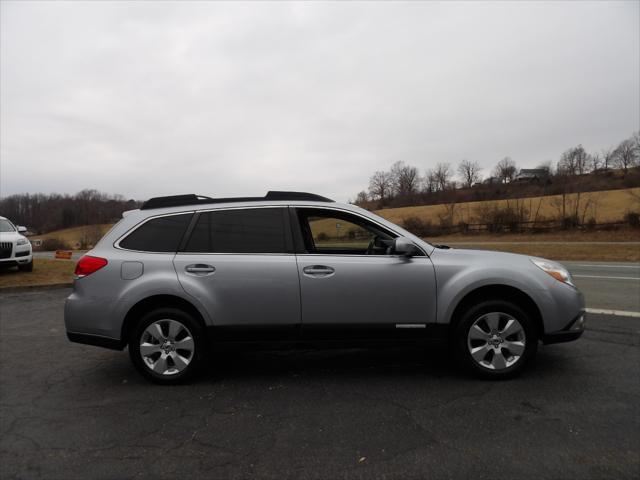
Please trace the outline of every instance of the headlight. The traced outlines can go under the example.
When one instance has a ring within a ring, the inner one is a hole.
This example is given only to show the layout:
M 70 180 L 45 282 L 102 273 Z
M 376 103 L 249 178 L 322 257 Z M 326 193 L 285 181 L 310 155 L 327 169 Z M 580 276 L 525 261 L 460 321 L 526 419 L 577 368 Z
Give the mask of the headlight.
M 25 238 L 20 238 L 19 240 L 18 238 L 16 245 L 21 246 L 19 245 L 24 245 L 29 244 L 29 240 Z
M 537 259 L 530 259 L 535 265 L 560 282 L 568 284 L 574 286 L 570 273 L 565 268 L 558 264 L 551 262 L 543 260 Z

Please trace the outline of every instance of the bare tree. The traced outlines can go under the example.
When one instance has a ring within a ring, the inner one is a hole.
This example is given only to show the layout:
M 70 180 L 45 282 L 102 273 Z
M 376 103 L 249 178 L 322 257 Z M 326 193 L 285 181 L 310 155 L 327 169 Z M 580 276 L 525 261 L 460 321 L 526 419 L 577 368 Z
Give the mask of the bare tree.
M 404 164 L 402 161 L 398 161 L 391 167 L 391 174 L 393 181 L 395 194 L 399 196 L 409 196 L 417 192 L 420 180 L 418 170 L 416 167 Z
M 634 139 L 630 138 L 620 143 L 613 153 L 613 160 L 616 167 L 623 169 L 625 176 L 627 173 L 628 169 L 636 165 L 638 162 L 639 153 L 636 147 Z
M 123 211 L 130 210 L 138 207 L 140 203 L 133 200 L 126 200 L 120 195 L 110 195 L 92 190 L 84 190 L 74 195 L 60 194 L 18 194 L 0 198 L 0 212 L 18 224 L 27 226 L 31 232 L 38 233 L 48 232 L 61 229 L 86 225 L 111 223 L 118 220 L 121 216 Z
M 601 169 L 602 161 L 603 161 L 602 156 L 598 153 L 596 151 L 596 153 L 588 155 L 588 159 L 589 167 L 590 171 L 595 172 L 596 172 Z
M 448 202 L 443 204 L 444 212 L 438 214 L 440 222 L 441 227 L 448 228 L 452 227 L 454 225 L 455 221 L 456 208 L 457 204 L 454 200 L 453 202 Z
M 357 194 L 354 204 L 361 206 L 366 203 L 369 199 L 368 195 L 366 191 L 362 191 Z
M 585 150 L 582 145 L 578 145 L 575 150 L 576 163 L 577 169 L 577 174 L 582 175 L 588 173 L 589 169 L 589 154 Z
M 509 157 L 506 157 L 499 161 L 494 170 L 494 175 L 498 178 L 504 183 L 510 182 L 514 180 L 517 175 L 517 167 L 515 162 Z
M 571 148 L 563 152 L 558 163 L 558 170 L 568 175 L 580 175 L 587 172 L 588 162 L 588 155 L 581 144 L 576 147 Z
M 601 166 L 602 170 L 607 171 L 608 171 L 611 166 L 613 162 L 613 155 L 614 149 L 612 148 L 606 148 L 601 151 Z
M 480 165 L 477 161 L 470 161 L 465 159 L 461 161 L 458 167 L 458 173 L 462 179 L 464 186 L 468 187 L 472 187 L 476 183 L 480 181 L 481 177 L 480 172 L 482 169 Z
M 422 186 L 423 184 L 422 190 L 427 193 L 432 193 L 438 191 L 438 182 L 435 173 L 433 169 L 428 169 L 425 174 L 422 180 Z
M 371 176 L 369 183 L 369 192 L 372 197 L 383 201 L 387 199 L 391 196 L 393 187 L 393 177 L 389 172 L 377 171 Z
M 447 189 L 453 172 L 449 163 L 438 163 L 433 171 L 438 188 L 441 192 Z

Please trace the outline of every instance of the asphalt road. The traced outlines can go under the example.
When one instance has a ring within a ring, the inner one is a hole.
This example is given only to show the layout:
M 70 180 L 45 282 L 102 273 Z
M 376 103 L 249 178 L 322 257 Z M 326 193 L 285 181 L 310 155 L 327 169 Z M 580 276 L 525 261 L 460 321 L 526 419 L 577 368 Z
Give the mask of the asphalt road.
M 608 309 L 625 311 L 640 312 L 640 263 L 630 263 L 578 261 L 574 262 L 560 262 L 569 269 L 576 285 L 585 295 L 588 307 L 602 309 Z
M 192 384 L 175 387 L 159 387 L 145 382 L 132 370 L 126 353 L 68 343 L 64 335 L 63 300 L 69 289 L 54 289 L 35 292 L 0 294 L 0 478 L 102 479 L 120 478 L 296 478 L 329 479 L 352 478 L 552 478 L 609 479 L 638 478 L 640 466 L 640 318 L 591 315 L 586 333 L 578 342 L 543 347 L 524 377 L 502 382 L 480 381 L 468 377 L 453 368 L 443 348 L 392 350 L 354 350 L 236 353 L 215 356 L 210 368 Z

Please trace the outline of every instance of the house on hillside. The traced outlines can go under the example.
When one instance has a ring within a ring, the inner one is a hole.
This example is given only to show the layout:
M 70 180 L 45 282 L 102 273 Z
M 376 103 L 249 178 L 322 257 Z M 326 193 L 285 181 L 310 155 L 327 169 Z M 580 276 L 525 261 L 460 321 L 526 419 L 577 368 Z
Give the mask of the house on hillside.
M 549 171 L 546 169 L 521 169 L 516 177 L 515 181 L 519 182 L 528 183 L 530 182 L 543 183 L 547 182 L 549 178 Z

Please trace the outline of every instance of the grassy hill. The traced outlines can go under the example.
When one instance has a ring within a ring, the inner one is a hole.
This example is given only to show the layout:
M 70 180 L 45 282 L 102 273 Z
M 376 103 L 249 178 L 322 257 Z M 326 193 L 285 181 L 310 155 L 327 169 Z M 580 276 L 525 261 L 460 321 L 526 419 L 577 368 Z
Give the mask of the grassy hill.
M 455 226 L 462 222 L 470 224 L 488 222 L 494 208 L 503 209 L 508 208 L 518 212 L 523 222 L 554 220 L 561 219 L 564 205 L 565 217 L 576 214 L 581 224 L 592 222 L 597 224 L 623 222 L 628 212 L 640 212 L 640 188 L 635 188 L 589 192 L 577 194 L 555 195 L 504 200 L 484 201 L 403 207 L 377 210 L 377 214 L 418 234 L 430 237 L 444 235 L 452 236 L 446 230 L 438 232 L 436 227 L 446 221 Z M 346 223 L 327 219 L 313 221 L 312 229 L 317 241 L 328 242 L 354 242 L 359 235 L 359 228 Z M 616 231 L 591 231 L 589 241 L 606 241 L 614 238 L 618 241 L 629 240 L 640 240 L 640 231 L 636 229 Z M 421 232 L 408 225 L 407 219 L 428 223 L 435 227 L 431 233 Z M 550 231 L 545 233 L 545 237 L 564 235 L 571 231 L 557 232 Z M 485 242 L 499 237 L 494 233 L 484 232 Z M 557 238 L 569 242 L 578 240 L 576 238 Z M 581 240 L 587 240 L 581 230 Z M 520 241 L 529 241 L 526 237 Z
M 518 209 L 522 208 L 526 211 L 529 220 L 534 220 L 536 214 L 538 220 L 558 218 L 562 211 L 563 195 L 552 195 L 541 197 L 534 197 L 504 200 L 416 206 L 383 209 L 375 212 L 379 215 L 395 223 L 402 224 L 407 217 L 417 217 L 425 221 L 430 221 L 435 224 L 439 223 L 441 216 L 446 216 L 453 210 L 454 222 L 481 223 L 487 207 L 495 205 L 502 207 L 509 205 Z M 622 221 L 626 213 L 630 211 L 640 211 L 640 188 L 634 188 L 588 192 L 579 194 L 567 194 L 564 201 L 567 211 L 573 211 L 577 204 L 579 216 L 588 220 L 592 218 L 598 223 Z
M 112 224 L 101 224 L 99 225 L 94 225 L 75 227 L 59 230 L 40 235 L 35 235 L 30 237 L 30 241 L 39 240 L 57 240 L 65 244 L 66 248 L 80 248 L 84 246 L 94 245 L 112 226 Z

